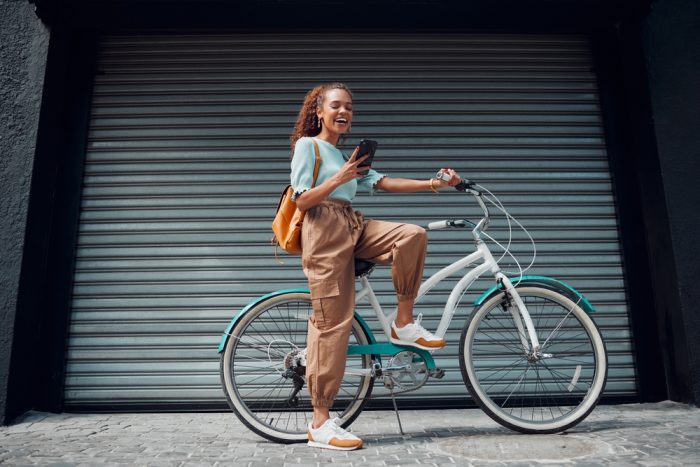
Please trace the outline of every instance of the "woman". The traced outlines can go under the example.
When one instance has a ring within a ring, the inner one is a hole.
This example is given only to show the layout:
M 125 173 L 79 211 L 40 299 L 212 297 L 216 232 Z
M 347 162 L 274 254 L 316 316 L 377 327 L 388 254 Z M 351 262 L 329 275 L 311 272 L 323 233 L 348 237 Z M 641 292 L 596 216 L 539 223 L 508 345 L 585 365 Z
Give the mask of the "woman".
M 451 177 L 449 183 L 437 179 L 421 180 L 390 178 L 367 167 L 359 167 L 367 156 L 358 157 L 358 147 L 347 161 L 336 147 L 341 136 L 350 132 L 353 117 L 352 94 L 342 82 L 320 85 L 308 92 L 290 139 L 293 149 L 291 180 L 297 207 L 306 213 L 302 231 L 302 265 L 310 286 L 313 312 L 309 320 L 306 365 L 306 378 L 314 409 L 313 420 L 309 427 L 309 446 L 347 450 L 360 448 L 363 441 L 339 427 L 339 420 L 330 420 L 329 411 L 338 392 L 345 367 L 346 352 L 353 318 L 355 297 L 354 257 L 378 263 L 392 263 L 392 280 L 398 296 L 397 314 L 391 326 L 392 343 L 430 349 L 444 347 L 445 341 L 434 336 L 413 320 L 413 306 L 422 277 L 427 240 L 425 230 L 417 226 L 364 219 L 350 204 L 359 184 L 373 192 L 377 189 L 392 192 L 436 191 L 441 187 L 457 185 L 459 175 L 451 169 L 444 169 Z M 312 188 L 316 146 L 322 157 L 316 185 Z

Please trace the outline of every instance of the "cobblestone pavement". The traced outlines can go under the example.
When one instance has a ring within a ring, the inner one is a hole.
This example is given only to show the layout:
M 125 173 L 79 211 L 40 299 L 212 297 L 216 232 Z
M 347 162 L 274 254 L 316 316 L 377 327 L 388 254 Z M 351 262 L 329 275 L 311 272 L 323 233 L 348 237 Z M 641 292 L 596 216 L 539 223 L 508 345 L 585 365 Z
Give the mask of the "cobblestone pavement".
M 585 421 L 565 434 L 549 435 L 521 435 L 500 427 L 478 410 L 402 411 L 401 416 L 406 436 L 400 436 L 393 411 L 367 411 L 353 424 L 353 431 L 365 439 L 365 449 L 351 452 L 318 450 L 302 444 L 278 445 L 267 441 L 250 432 L 231 413 L 171 414 L 53 414 L 29 412 L 9 426 L 0 427 L 0 465 L 135 465 L 166 466 L 227 465 L 256 467 L 271 466 L 390 466 L 457 465 L 510 466 L 601 465 L 628 466 L 700 465 L 700 409 L 676 403 L 664 402 L 654 404 L 603 406 L 597 408 Z

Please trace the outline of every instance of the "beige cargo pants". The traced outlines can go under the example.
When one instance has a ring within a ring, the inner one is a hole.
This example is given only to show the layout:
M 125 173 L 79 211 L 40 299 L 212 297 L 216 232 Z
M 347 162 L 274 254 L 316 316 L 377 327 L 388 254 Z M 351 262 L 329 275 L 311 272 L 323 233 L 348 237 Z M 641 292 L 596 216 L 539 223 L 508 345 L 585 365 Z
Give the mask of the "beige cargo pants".
M 415 299 L 422 279 L 427 241 L 426 231 L 419 226 L 364 219 L 361 213 L 353 210 L 349 202 L 335 200 L 327 200 L 307 211 L 302 228 L 302 264 L 309 283 L 313 307 L 313 313 L 309 320 L 308 329 L 306 379 L 313 407 L 331 407 L 339 389 L 345 368 L 347 349 L 355 307 L 354 257 L 382 264 L 392 263 L 392 279 L 399 300 Z

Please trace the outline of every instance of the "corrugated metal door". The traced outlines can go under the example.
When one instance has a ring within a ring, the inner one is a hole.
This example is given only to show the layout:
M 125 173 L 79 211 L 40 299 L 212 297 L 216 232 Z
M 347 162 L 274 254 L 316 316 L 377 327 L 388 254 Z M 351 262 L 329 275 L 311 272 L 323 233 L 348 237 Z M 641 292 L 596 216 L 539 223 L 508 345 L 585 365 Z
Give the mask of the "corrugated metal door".
M 298 258 L 286 257 L 284 266 L 276 263 L 268 229 L 289 169 L 288 137 L 305 92 L 320 81 L 343 80 L 355 91 L 355 123 L 346 148 L 363 136 L 380 141 L 375 168 L 396 177 L 428 178 L 441 166 L 452 166 L 491 189 L 531 231 L 539 245 L 535 273 L 558 277 L 581 289 L 600 310 L 595 319 L 602 327 L 611 357 L 607 394 L 634 395 L 636 385 L 615 209 L 590 49 L 585 36 L 354 34 L 147 35 L 103 37 L 95 87 L 84 183 L 65 394 L 66 406 L 71 409 L 98 407 L 224 407 L 219 383 L 217 341 L 233 313 L 256 296 L 277 289 L 305 285 Z M 468 198 L 455 193 L 361 196 L 356 204 L 367 216 L 423 224 L 433 220 L 479 214 Z M 456 359 L 457 339 L 467 311 L 462 309 L 448 332 L 450 346 L 438 359 L 448 376 L 409 396 L 428 398 L 466 397 Z M 426 275 L 472 249 L 467 237 L 457 232 L 431 232 Z M 433 327 L 451 284 L 446 284 L 419 306 L 429 327 Z M 390 308 L 393 303 L 388 267 L 376 270 L 373 283 Z M 527 263 L 531 252 L 524 236 L 518 232 L 512 250 Z M 494 221 L 493 233 L 504 239 L 505 224 Z

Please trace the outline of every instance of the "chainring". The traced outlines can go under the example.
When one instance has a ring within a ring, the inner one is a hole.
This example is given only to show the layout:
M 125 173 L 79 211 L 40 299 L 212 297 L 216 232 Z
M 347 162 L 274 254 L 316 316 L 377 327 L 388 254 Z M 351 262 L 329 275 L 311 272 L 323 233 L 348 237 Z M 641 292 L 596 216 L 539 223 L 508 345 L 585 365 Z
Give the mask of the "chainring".
M 384 385 L 395 394 L 416 390 L 423 386 L 427 382 L 429 375 L 425 359 L 420 354 L 410 351 L 403 351 L 396 354 L 390 358 L 387 365 L 383 370 Z

